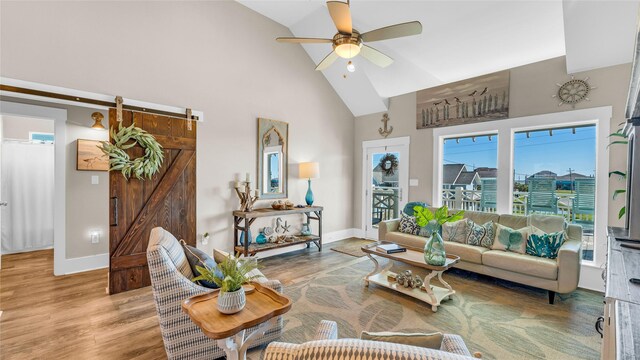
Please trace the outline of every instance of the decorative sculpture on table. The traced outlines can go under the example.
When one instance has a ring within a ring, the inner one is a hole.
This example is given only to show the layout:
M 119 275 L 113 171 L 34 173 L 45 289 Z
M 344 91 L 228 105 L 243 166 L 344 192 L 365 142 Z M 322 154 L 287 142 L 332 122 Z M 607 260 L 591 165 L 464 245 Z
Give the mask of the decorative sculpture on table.
M 413 277 L 411 270 L 405 270 L 403 273 L 397 274 L 396 278 L 397 284 L 406 288 L 410 288 L 414 289 L 419 288 L 423 285 L 423 280 L 417 275 Z
M 260 198 L 258 190 L 252 190 L 251 187 L 250 174 L 247 172 L 245 181 L 239 181 L 235 183 L 235 191 L 239 198 L 240 202 L 240 211 L 249 212 L 253 210 L 253 207 L 256 201 Z

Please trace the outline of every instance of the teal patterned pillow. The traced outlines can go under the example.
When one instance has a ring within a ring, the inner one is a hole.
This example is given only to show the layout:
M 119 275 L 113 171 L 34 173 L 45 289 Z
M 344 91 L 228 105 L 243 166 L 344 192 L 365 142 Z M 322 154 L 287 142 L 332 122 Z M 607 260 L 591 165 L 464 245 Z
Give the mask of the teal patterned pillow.
M 529 227 L 522 228 L 517 230 L 511 228 L 497 223 L 495 239 L 491 248 L 493 250 L 498 250 L 516 252 L 516 253 L 525 254 L 528 235 L 529 231 Z
M 477 246 L 482 246 L 487 248 L 491 248 L 494 240 L 494 224 L 492 220 L 484 224 L 480 225 L 476 224 L 471 220 L 467 220 L 467 244 Z
M 401 212 L 401 217 L 398 230 L 403 233 L 414 235 L 418 235 L 420 230 L 420 228 L 417 224 L 416 222 L 416 218 L 414 216 L 410 216 L 406 214 L 403 212 L 402 214 Z
M 564 242 L 565 233 L 563 231 L 547 234 L 531 234 L 527 242 L 526 251 L 527 254 L 540 257 L 552 259 L 556 259 L 560 248 Z

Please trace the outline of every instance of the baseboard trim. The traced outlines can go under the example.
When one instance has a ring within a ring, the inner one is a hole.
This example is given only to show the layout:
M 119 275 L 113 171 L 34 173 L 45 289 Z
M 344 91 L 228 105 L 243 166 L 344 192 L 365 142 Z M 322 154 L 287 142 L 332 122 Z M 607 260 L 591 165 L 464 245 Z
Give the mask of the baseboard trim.
M 360 229 L 349 228 L 351 229 L 346 229 L 330 232 L 323 234 L 323 246 L 330 243 L 337 241 L 342 240 L 353 237 L 358 237 L 356 233 Z M 306 248 L 306 245 L 302 244 L 303 245 L 298 245 L 282 248 L 261 252 L 256 255 L 260 258 L 266 258 Z M 312 250 L 316 249 L 315 245 L 312 244 L 311 247 Z
M 65 275 L 88 271 L 106 268 L 109 266 L 109 253 L 104 253 L 95 255 L 75 258 L 70 258 L 64 259 L 64 267 L 63 274 Z

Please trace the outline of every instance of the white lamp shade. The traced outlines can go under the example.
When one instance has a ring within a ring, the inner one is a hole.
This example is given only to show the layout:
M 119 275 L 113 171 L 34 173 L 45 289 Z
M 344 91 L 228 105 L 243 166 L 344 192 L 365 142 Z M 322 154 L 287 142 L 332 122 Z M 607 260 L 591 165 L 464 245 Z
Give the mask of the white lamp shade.
M 313 178 L 319 178 L 319 163 L 315 162 L 308 162 L 304 163 L 300 163 L 299 166 L 299 177 L 302 178 L 312 179 Z

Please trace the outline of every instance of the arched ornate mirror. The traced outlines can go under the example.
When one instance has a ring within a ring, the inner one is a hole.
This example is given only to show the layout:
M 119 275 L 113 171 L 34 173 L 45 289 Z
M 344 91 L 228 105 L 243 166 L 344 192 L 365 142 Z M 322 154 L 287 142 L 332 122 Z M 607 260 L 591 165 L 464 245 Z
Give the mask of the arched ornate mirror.
M 261 199 L 275 199 L 286 198 L 288 193 L 287 182 L 288 175 L 287 171 L 288 167 L 288 123 L 269 119 L 258 118 L 258 187 Z

